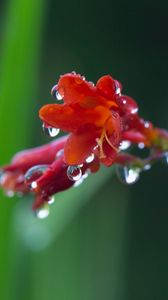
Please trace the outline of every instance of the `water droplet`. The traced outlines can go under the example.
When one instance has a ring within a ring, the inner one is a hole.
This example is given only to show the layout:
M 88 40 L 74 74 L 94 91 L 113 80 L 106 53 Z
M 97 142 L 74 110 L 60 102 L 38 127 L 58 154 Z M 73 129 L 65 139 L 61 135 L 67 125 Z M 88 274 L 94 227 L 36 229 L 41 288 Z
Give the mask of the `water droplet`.
M 51 95 L 55 98 L 56 98 L 57 86 L 58 85 L 54 85 L 51 90 Z
M 121 95 L 121 85 L 116 79 L 115 81 L 115 93 L 119 95 Z
M 48 203 L 50 205 L 54 203 L 55 201 L 54 195 L 53 197 L 50 197 Z
M 35 189 L 37 188 L 37 184 L 36 180 L 45 172 L 48 167 L 48 165 L 38 165 L 36 166 L 35 166 L 31 168 L 26 172 L 25 177 L 25 183 L 30 186 L 31 189 Z
M 35 211 L 35 214 L 38 219 L 46 219 L 44 218 L 48 217 L 50 211 L 49 210 L 49 205 L 46 204 L 44 205 Z
M 149 122 L 145 121 L 144 126 L 145 128 L 149 128 L 150 125 Z
M 80 179 L 75 182 L 73 186 L 76 187 L 77 187 L 82 184 L 85 179 L 89 176 L 89 168 L 81 177 Z
M 56 97 L 58 101 L 62 100 L 63 98 L 63 97 L 57 90 L 56 93 Z
M 37 187 L 37 183 L 38 182 L 34 181 L 30 184 L 30 188 L 32 189 L 36 189 Z
M 146 171 L 151 169 L 151 165 L 150 164 L 146 164 L 145 166 L 144 164 L 143 170 Z
M 140 142 L 138 145 L 139 150 L 140 149 L 144 149 L 145 146 L 143 142 Z
M 56 153 L 56 157 L 55 158 L 57 159 L 61 157 L 62 155 L 63 157 L 64 151 L 65 150 L 61 149 Z
M 124 142 L 123 140 L 120 144 L 119 149 L 121 150 L 125 150 L 129 148 L 131 146 L 131 142 L 126 140 Z
M 160 158 L 161 161 L 165 164 L 165 162 L 167 166 L 168 162 L 168 152 L 164 152 L 162 156 Z
M 73 187 L 77 187 L 81 185 L 82 184 L 84 180 L 83 175 L 79 180 L 74 183 Z
M 73 181 L 77 181 L 81 178 L 82 174 L 82 171 L 80 167 L 78 166 L 69 166 L 67 169 L 67 175 L 69 179 Z
M 91 81 L 88 82 L 93 86 L 95 86 L 95 84 Z
M 120 95 L 117 99 L 118 104 L 121 109 L 122 109 L 124 113 L 129 114 L 136 114 L 138 112 L 138 108 L 137 104 L 134 99 L 128 96 L 124 95 Z
M 91 163 L 93 161 L 95 157 L 93 153 L 91 155 L 86 158 L 86 163 Z
M 60 131 L 60 129 L 59 128 L 55 128 L 47 125 L 44 123 L 43 123 L 42 127 L 45 134 L 51 137 L 54 137 L 58 135 Z
M 126 184 L 133 184 L 137 182 L 140 176 L 140 169 L 138 168 L 134 168 L 126 166 L 123 167 L 123 166 L 118 165 L 117 168 L 116 172 L 118 177 L 121 181 L 122 182 Z
M 84 173 L 82 177 L 84 179 L 86 179 L 89 175 L 90 170 L 88 168 L 87 172 Z
M 10 198 L 14 197 L 15 194 L 13 190 L 6 190 L 5 192 L 6 196 Z
M 131 114 L 136 114 L 138 112 L 138 108 L 134 108 L 131 110 Z
M 76 72 L 74 71 L 70 72 L 73 74 L 71 75 L 76 75 Z
M 86 76 L 81 76 L 81 77 L 84 82 L 86 78 L 84 77 Z

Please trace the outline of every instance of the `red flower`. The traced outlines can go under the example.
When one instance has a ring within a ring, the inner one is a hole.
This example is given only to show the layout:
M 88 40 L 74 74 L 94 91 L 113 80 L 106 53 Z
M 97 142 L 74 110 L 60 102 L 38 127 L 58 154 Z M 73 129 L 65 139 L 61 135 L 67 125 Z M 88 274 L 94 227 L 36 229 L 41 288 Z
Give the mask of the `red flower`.
M 117 154 L 121 138 L 122 127 L 121 120 L 118 110 L 118 105 L 115 99 L 116 95 L 121 92 L 121 84 L 108 75 L 101 78 L 94 87 L 92 82 L 88 82 L 81 76 L 73 73 L 69 73 L 60 77 L 57 85 L 52 90 L 52 94 L 57 95 L 57 99 L 63 99 L 64 102 L 60 104 L 49 104 L 42 107 L 39 114 L 44 123 L 53 127 L 61 129 L 71 134 L 65 144 L 64 151 L 64 156 L 65 162 L 69 165 L 77 165 L 85 162 L 85 161 L 92 153 L 96 153 L 97 157 L 105 164 L 112 164 Z M 98 145 L 98 150 L 94 150 Z
M 130 184 L 135 182 L 139 177 L 139 173 L 143 170 L 148 170 L 151 164 L 161 157 L 167 156 L 168 146 L 168 132 L 162 129 L 156 128 L 151 123 L 146 121 L 139 117 L 138 112 L 138 107 L 136 101 L 130 97 L 121 94 L 122 87 L 120 83 L 109 75 L 104 76 L 100 78 L 95 86 L 92 82 L 88 82 L 82 76 L 73 72 L 64 75 L 60 77 L 58 84 L 53 87 L 51 93 L 61 103 L 49 104 L 41 108 L 39 114 L 44 123 L 44 129 L 54 136 L 57 131 L 56 129 L 60 129 L 71 134 L 56 140 L 46 145 L 33 149 L 23 151 L 14 156 L 10 165 L 1 168 L 0 184 L 10 197 L 14 192 L 21 193 L 26 193 L 30 192 L 35 195 L 35 200 L 33 204 L 33 210 L 37 210 L 46 203 L 51 203 L 51 196 L 72 186 L 77 182 L 82 181 L 89 172 L 97 172 L 99 168 L 100 162 L 110 167 L 113 163 L 120 165 L 117 171 L 123 181 Z M 141 148 L 147 147 L 151 150 L 149 156 L 144 159 L 122 152 L 131 144 L 138 144 Z M 45 213 L 39 216 L 44 217 Z

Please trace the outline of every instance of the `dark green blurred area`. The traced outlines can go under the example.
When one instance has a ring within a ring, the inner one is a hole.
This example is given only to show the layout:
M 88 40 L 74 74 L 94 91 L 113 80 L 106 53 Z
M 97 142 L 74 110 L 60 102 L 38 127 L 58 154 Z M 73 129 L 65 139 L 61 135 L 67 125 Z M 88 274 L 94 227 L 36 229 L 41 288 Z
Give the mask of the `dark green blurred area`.
M 167 283 L 168 271 L 168 199 L 167 195 L 168 169 L 161 161 L 149 171 L 142 175 L 140 181 L 135 185 L 130 187 L 124 186 L 117 181 L 112 171 L 103 169 L 100 173 L 90 178 L 80 187 L 58 195 L 48 220 L 36 220 L 31 211 L 31 199 L 7 199 L 1 191 L 0 212 L 0 299 L 7 300 L 37 299 L 82 300 L 141 300 L 168 299 L 168 287 Z M 145 118 L 153 121 L 157 126 L 168 128 L 167 110 L 168 84 L 168 2 L 132 1 L 88 1 L 82 2 L 30 0 L 29 1 L 12 0 L 1 2 L 0 19 L 0 133 L 1 137 L 0 164 L 7 163 L 15 152 L 23 148 L 32 147 L 50 140 L 42 134 L 38 111 L 42 104 L 51 102 L 50 89 L 57 80 L 59 75 L 73 70 L 85 75 L 88 80 L 96 81 L 101 75 L 109 73 L 122 82 L 124 93 L 131 95 L 138 101 L 141 115 Z

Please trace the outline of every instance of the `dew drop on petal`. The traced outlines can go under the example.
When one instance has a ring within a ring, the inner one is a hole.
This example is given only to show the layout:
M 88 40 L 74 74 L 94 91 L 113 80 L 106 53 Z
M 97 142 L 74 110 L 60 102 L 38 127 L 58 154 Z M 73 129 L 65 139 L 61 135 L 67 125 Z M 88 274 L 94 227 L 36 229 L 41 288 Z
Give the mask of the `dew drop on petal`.
M 50 197 L 48 201 L 48 204 L 51 205 L 55 202 L 55 200 L 54 196 L 52 197 Z
M 37 187 L 37 183 L 38 182 L 34 181 L 30 184 L 30 188 L 32 189 L 36 189 Z
M 125 140 L 120 143 L 119 150 L 126 150 L 131 146 L 131 142 L 126 140 Z
M 136 114 L 138 111 L 138 106 L 137 108 L 133 108 L 131 111 L 131 114 Z
M 140 169 L 138 168 L 134 168 L 126 166 L 123 167 L 123 166 L 118 165 L 117 168 L 116 172 L 118 177 L 120 180 L 122 182 L 129 185 L 133 184 L 137 182 L 140 176 Z
M 121 87 L 120 83 L 116 80 L 115 81 L 115 93 L 119 95 L 121 94 Z
M 150 125 L 149 122 L 145 121 L 144 126 L 145 128 L 149 128 Z
M 49 213 L 50 213 L 49 209 L 49 205 L 46 204 L 36 210 L 35 213 L 36 217 L 39 219 L 46 219 L 44 218 L 48 217 Z
M 63 148 L 62 150 L 61 148 L 56 154 L 55 158 L 57 159 L 61 157 L 62 155 L 63 157 L 64 152 Z
M 51 95 L 55 98 L 56 98 L 57 86 L 58 85 L 54 85 L 51 90 Z
M 76 75 L 76 72 L 74 71 L 71 72 L 72 75 Z
M 91 155 L 86 158 L 86 163 L 91 163 L 93 161 L 95 157 L 93 153 Z
M 56 98 L 59 102 L 60 101 L 64 98 L 63 97 L 57 90 L 56 93 Z
M 80 167 L 81 166 L 69 166 L 67 169 L 67 175 L 70 180 L 74 181 L 78 181 L 82 176 L 82 171 Z
M 37 184 L 36 180 L 45 172 L 48 167 L 48 165 L 36 165 L 38 166 L 34 166 L 27 171 L 24 177 L 25 177 L 25 183 L 29 185 L 30 183 L 30 188 L 33 189 L 37 188 Z
M 45 134 L 51 137 L 54 137 L 58 135 L 60 131 L 60 129 L 59 128 L 55 128 L 47 125 L 44 123 L 43 123 L 42 127 Z

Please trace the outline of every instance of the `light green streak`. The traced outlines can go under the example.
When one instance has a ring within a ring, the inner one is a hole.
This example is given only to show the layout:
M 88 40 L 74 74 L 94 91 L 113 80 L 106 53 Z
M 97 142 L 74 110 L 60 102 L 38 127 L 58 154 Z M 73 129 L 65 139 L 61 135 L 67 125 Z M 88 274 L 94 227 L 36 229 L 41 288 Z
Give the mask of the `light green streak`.
M 13 154 L 20 149 L 27 146 L 30 135 L 29 125 L 30 123 L 30 117 L 29 113 L 33 104 L 33 100 L 35 93 L 35 87 L 37 84 L 37 75 L 38 59 L 40 48 L 41 37 L 42 19 L 44 8 L 43 0 L 31 0 L 27 1 L 17 0 L 11 0 L 8 4 L 4 28 L 3 45 L 1 45 L 0 94 L 0 134 L 1 138 L 0 157 L 0 165 L 7 163 Z M 0 277 L 0 299 L 9 299 L 11 290 L 12 283 L 9 278 L 10 268 L 13 258 L 12 246 L 10 243 L 10 229 L 12 202 L 1 194 L 0 209 L 0 264 L 1 268 Z

